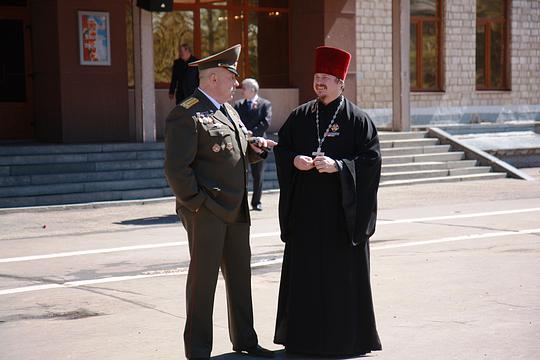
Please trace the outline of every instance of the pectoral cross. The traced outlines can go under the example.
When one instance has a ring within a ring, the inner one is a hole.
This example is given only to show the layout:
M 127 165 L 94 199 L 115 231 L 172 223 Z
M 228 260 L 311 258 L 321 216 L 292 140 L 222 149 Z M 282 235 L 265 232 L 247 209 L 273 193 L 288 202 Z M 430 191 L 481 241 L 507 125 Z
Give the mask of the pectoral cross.
M 312 156 L 324 156 L 325 153 L 321 151 L 321 147 L 319 147 L 318 146 L 317 151 L 312 152 Z

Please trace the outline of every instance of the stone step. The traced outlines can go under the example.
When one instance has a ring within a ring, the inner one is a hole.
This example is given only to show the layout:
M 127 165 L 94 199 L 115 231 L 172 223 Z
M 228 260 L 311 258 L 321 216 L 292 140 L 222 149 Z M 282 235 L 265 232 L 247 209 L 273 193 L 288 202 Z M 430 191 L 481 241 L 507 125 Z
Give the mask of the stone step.
M 378 133 L 380 142 L 381 141 L 392 140 L 415 139 L 421 139 L 426 137 L 427 135 L 427 131 L 412 131 L 410 132 L 380 132 Z
M 461 175 L 451 176 L 437 177 L 417 179 L 400 180 L 384 181 L 381 182 L 380 186 L 390 186 L 411 185 L 431 183 L 456 182 L 462 181 L 481 180 L 487 180 L 505 178 L 507 174 L 503 173 L 486 173 L 484 174 Z
M 162 178 L 164 175 L 163 169 L 159 168 L 153 169 L 132 170 L 114 171 L 93 172 L 77 173 L 63 173 L 55 174 L 33 175 L 5 176 L 0 177 L 0 187 L 7 186 L 43 185 L 50 184 L 69 183 L 118 180 L 132 180 L 139 179 Z
M 75 193 L 104 192 L 117 190 L 119 191 L 152 188 L 169 187 L 164 177 L 160 178 L 131 180 L 105 181 L 67 183 L 40 185 L 18 186 L 12 186 L 0 187 L 0 198 L 34 196 L 51 195 Z
M 464 152 L 445 152 L 443 153 L 422 154 L 412 155 L 384 156 L 383 155 L 382 161 L 383 165 L 394 164 L 416 163 L 425 162 L 438 162 L 453 161 L 460 160 L 464 158 Z
M 88 153 L 66 153 L 58 154 L 36 155 L 31 154 L 27 155 L 14 155 L 0 156 L 0 166 L 7 166 L 5 165 L 15 166 L 41 164 L 74 163 L 90 162 L 111 161 L 139 160 L 164 159 L 164 152 L 161 150 L 149 150 L 147 151 L 124 151 L 110 152 Z
M 148 169 L 163 168 L 163 159 L 155 159 L 153 160 L 137 160 L 115 161 L 80 162 L 72 163 L 43 164 L 23 165 L 0 166 L 0 176 L 13 175 L 11 176 L 22 175 L 55 174 L 70 173 L 78 173 L 121 170 L 129 170 Z
M 382 170 L 383 174 L 386 173 L 403 172 L 410 171 L 433 170 L 450 169 L 457 168 L 474 167 L 478 161 L 474 160 L 460 160 L 458 161 L 439 161 L 429 162 L 413 163 L 395 164 L 383 165 Z
M 483 173 L 489 173 L 492 169 L 489 167 L 467 167 L 469 168 L 451 169 L 428 170 L 385 173 L 381 174 L 381 181 L 407 180 L 450 176 L 456 176 L 469 175 Z
M 126 152 L 143 151 L 164 150 L 164 142 L 158 142 L 156 143 L 115 143 L 93 144 L 49 144 L 31 145 L 26 144 L 22 145 L 0 146 L 0 156 L 25 155 L 37 155 L 60 154 L 77 154 L 109 152 Z
M 433 145 L 431 146 L 421 146 L 407 147 L 389 148 L 381 150 L 381 155 L 384 156 L 411 155 L 419 154 L 442 153 L 450 151 L 450 145 Z
M 415 139 L 393 140 L 384 140 L 380 142 L 381 149 L 396 148 L 410 147 L 425 146 L 431 146 L 439 144 L 439 140 L 435 138 L 423 138 L 421 139 Z
M 277 172 L 275 171 L 270 171 L 266 170 L 264 174 L 264 181 L 277 181 Z M 249 174 L 249 180 L 251 183 L 252 179 L 251 174 Z
M 76 193 L 49 195 L 20 197 L 0 198 L 0 208 L 23 207 L 51 205 L 83 203 L 107 201 L 130 200 L 156 198 L 165 197 L 173 195 L 169 187 L 160 187 L 158 188 L 150 188 L 129 190 L 117 191 L 106 191 L 82 193 Z

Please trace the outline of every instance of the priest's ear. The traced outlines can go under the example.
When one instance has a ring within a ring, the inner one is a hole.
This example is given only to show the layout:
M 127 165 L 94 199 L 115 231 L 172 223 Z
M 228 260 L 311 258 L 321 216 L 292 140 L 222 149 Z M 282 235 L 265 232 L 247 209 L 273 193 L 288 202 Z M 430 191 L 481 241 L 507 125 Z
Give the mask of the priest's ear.
M 343 92 L 345 88 L 345 84 L 344 80 L 338 79 L 338 83 L 341 87 L 341 91 Z

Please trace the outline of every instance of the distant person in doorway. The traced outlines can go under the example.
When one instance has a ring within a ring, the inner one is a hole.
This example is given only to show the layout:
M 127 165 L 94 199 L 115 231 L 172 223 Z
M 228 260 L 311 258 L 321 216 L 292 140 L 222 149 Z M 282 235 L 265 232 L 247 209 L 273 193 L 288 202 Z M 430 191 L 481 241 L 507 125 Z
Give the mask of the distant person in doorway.
M 199 85 L 199 71 L 198 67 L 192 67 L 187 65 L 200 59 L 192 55 L 191 50 L 188 44 L 184 43 L 179 46 L 179 58 L 174 61 L 171 81 L 169 89 L 169 98 L 171 99 L 176 98 L 176 106 L 185 99 L 193 94 Z

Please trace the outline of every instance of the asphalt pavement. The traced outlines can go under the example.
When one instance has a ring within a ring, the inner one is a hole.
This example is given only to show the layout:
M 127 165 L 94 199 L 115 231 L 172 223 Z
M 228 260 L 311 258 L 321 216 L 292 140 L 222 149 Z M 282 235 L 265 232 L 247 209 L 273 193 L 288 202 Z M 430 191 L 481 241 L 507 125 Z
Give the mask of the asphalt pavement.
M 455 359 L 466 360 L 489 359 L 538 359 L 540 347 L 540 168 L 525 169 L 536 181 L 508 179 L 381 188 L 379 198 L 379 218 L 377 231 L 371 242 L 371 271 L 376 317 L 383 350 L 364 357 L 376 359 Z M 182 331 L 185 319 L 185 282 L 189 257 L 186 234 L 174 213 L 174 200 L 167 199 L 130 204 L 106 204 L 58 208 L 0 211 L 0 360 L 113 359 L 183 359 Z M 263 194 L 264 211 L 252 213 L 252 278 L 255 324 L 261 345 L 275 350 L 277 359 L 309 359 L 286 354 L 279 345 L 272 345 L 283 245 L 279 239 L 277 212 L 278 192 Z M 233 353 L 228 337 L 224 284 L 220 278 L 215 296 L 213 359 L 251 359 Z

